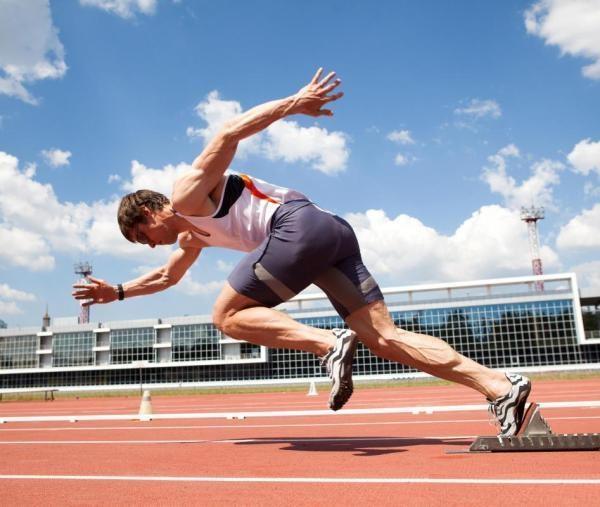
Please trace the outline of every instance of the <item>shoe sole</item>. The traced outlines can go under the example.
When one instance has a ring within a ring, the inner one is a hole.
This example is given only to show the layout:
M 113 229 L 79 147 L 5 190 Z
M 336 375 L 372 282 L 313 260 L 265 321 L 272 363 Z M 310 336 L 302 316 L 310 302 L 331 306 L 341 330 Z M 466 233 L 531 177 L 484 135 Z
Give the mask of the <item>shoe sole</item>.
M 329 406 L 331 410 L 338 411 L 347 402 L 353 392 L 352 373 L 352 366 L 357 344 L 357 337 L 355 333 L 352 333 L 343 338 L 342 345 L 332 358 L 331 361 L 332 366 L 331 371 L 331 375 L 333 383 L 329 400 Z M 342 380 L 349 376 L 350 377 L 347 388 L 342 387 Z

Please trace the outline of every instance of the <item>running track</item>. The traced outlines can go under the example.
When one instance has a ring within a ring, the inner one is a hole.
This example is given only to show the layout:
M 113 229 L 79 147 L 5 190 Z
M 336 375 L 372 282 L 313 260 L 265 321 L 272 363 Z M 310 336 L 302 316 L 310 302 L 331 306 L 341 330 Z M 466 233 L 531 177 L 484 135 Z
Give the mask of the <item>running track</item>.
M 140 421 L 33 422 L 0 424 L 0 487 L 3 505 L 311 505 L 469 505 L 504 506 L 515 501 L 530 505 L 597 505 L 600 497 L 600 452 L 473 454 L 448 454 L 448 451 L 465 449 L 475 436 L 495 434 L 484 410 L 451 412 L 347 415 L 342 412 L 326 416 L 264 417 L 229 420 L 225 418 Z M 318 397 L 308 397 L 303 393 L 238 394 L 173 397 L 153 396 L 154 413 L 233 412 L 320 410 L 326 406 L 327 394 L 322 386 Z M 480 395 L 458 385 L 359 389 L 348 404 L 348 409 L 482 404 Z M 138 397 L 0 403 L 0 418 L 13 416 L 135 414 L 140 404 Z M 540 402 L 563 402 L 600 400 L 600 379 L 536 382 L 531 399 Z M 542 412 L 556 433 L 600 432 L 600 407 L 586 408 L 545 408 Z

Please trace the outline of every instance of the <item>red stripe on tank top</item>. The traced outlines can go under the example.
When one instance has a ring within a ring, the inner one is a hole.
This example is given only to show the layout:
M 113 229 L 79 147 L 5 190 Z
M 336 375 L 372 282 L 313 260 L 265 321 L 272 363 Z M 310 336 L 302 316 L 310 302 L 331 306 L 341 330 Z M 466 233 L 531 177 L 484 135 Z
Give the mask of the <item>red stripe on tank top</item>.
M 280 202 L 270 197 L 263 193 L 258 189 L 256 187 L 254 183 L 248 175 L 242 174 L 240 175 L 244 183 L 245 187 L 251 192 L 251 194 L 261 199 L 266 200 L 271 203 L 280 204 Z

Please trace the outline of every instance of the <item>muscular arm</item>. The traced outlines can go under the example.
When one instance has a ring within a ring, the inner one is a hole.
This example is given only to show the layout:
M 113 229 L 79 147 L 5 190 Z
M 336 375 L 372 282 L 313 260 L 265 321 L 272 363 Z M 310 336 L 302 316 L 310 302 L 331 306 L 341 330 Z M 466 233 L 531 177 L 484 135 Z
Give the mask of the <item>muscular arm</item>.
M 122 284 L 126 298 L 151 294 L 164 290 L 176 284 L 199 256 L 201 248 L 178 248 L 170 257 L 165 265 L 135 279 Z M 117 300 L 118 296 L 117 288 L 103 280 L 92 277 L 88 277 L 91 283 L 87 284 L 73 284 L 75 290 L 72 294 L 77 300 L 83 300 L 83 306 L 88 306 L 95 303 L 105 304 Z
M 193 214 L 199 203 L 203 202 L 217 185 L 234 157 L 238 144 L 242 140 L 265 129 L 277 120 L 293 114 L 306 114 L 312 116 L 332 116 L 333 112 L 328 109 L 321 109 L 324 105 L 341 97 L 342 93 L 329 94 L 341 83 L 339 79 L 330 82 L 336 74 L 332 72 L 320 81 L 322 69 L 319 69 L 309 84 L 304 87 L 295 95 L 285 98 L 268 102 L 254 108 L 226 123 L 213 139 L 208 144 L 200 155 L 193 161 L 193 170 L 183 175 L 175 184 L 173 196 L 174 208 L 185 214 Z

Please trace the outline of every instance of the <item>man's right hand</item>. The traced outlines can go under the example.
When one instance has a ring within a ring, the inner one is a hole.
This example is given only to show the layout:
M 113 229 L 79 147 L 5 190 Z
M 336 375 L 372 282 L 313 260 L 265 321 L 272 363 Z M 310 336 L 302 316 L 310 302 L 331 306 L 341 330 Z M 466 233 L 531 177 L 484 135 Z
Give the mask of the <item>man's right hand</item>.
M 71 293 L 75 299 L 82 301 L 81 305 L 85 307 L 96 303 L 101 304 L 109 303 L 118 299 L 118 294 L 116 288 L 103 280 L 88 276 L 87 278 L 90 283 L 81 283 L 72 285 L 75 290 Z
M 329 94 L 341 83 L 341 79 L 335 79 L 332 83 L 331 80 L 336 76 L 335 72 L 330 72 L 326 77 L 319 81 L 322 75 L 323 69 L 319 68 L 310 83 L 301 89 L 297 94 L 293 96 L 293 105 L 287 114 L 305 114 L 316 117 L 321 116 L 333 116 L 333 112 L 329 109 L 321 109 L 325 104 L 337 100 L 343 96 L 343 92 Z

